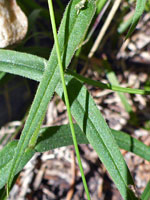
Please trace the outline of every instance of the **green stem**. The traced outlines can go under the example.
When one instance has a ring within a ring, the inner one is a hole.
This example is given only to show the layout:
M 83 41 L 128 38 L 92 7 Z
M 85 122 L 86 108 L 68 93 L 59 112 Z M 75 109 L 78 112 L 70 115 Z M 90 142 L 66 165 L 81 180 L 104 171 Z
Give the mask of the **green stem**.
M 68 71 L 66 73 L 71 75 L 73 76 L 80 81 L 84 83 L 86 83 L 90 85 L 96 86 L 96 87 L 104 89 L 108 89 L 114 91 L 127 93 L 134 94 L 149 95 L 150 93 L 150 91 L 148 90 L 136 89 L 130 88 L 126 88 L 122 87 L 109 84 L 105 84 L 94 80 L 92 80 L 89 78 L 87 78 L 76 73 L 70 70 L 66 70 Z
M 84 186 L 88 200 L 90 200 L 90 196 L 87 185 L 81 161 L 77 141 L 75 134 L 75 132 L 73 122 L 71 114 L 69 101 L 68 96 L 67 89 L 65 84 L 64 73 L 61 58 L 59 46 L 57 34 L 55 19 L 54 14 L 52 0 L 48 0 L 48 2 L 50 14 L 51 21 L 52 27 L 54 38 L 58 60 L 59 67 L 60 71 L 60 74 L 62 82 L 64 94 L 65 101 L 67 109 L 68 116 L 70 125 L 70 127 L 72 134 L 73 141 L 78 162 L 82 178 Z

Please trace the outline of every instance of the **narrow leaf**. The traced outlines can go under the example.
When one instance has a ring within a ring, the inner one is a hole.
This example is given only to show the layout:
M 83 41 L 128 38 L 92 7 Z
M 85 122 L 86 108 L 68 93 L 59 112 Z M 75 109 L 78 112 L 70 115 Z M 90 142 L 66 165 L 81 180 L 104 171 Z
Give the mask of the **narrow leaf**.
M 13 74 L 22 76 L 30 79 L 37 80 L 41 80 L 42 78 L 45 67 L 47 64 L 47 60 L 44 59 L 30 54 L 7 50 L 0 49 L 0 71 L 7 72 Z
M 96 106 L 92 98 L 86 89 L 82 84 L 71 77 L 71 76 L 67 78 L 66 76 L 68 93 L 70 97 L 70 102 L 72 114 L 77 123 L 85 134 L 90 144 L 91 144 L 108 171 L 124 199 L 136 199 L 136 198 L 132 191 L 128 187 L 129 184 L 133 185 L 134 184 L 131 176 L 127 166 L 121 154 L 114 138 L 110 130 L 100 112 Z M 56 91 L 63 99 L 63 93 L 60 83 L 56 89 Z
M 15 152 L 18 142 L 16 139 L 15 141 L 13 141 L 7 144 L 0 152 L 0 159 L 1 157 L 0 164 L 0 189 L 7 183 L 9 174 L 10 172 L 11 166 L 13 158 L 13 156 Z M 28 149 L 25 153 L 22 160 L 21 161 L 19 165 L 18 167 L 17 165 L 17 171 L 14 173 L 16 174 L 22 170 L 22 169 L 29 160 L 31 159 L 35 152 L 35 150 Z
M 5 72 L 0 72 L 0 81 L 3 79 L 6 74 Z
M 143 158 L 148 161 L 150 161 L 150 147 L 146 145 L 140 141 L 126 133 L 121 131 L 118 131 L 111 129 L 112 133 L 116 140 L 118 145 L 120 148 L 131 152 Z
M 6 166 L 6 162 L 7 164 L 11 159 L 12 161 L 12 158 L 14 154 L 14 149 L 15 149 L 18 142 L 16 139 L 15 141 L 11 141 L 13 142 L 7 144 L 0 152 L 0 169 L 2 169 L 5 164 Z M 0 179 L 1 177 L 1 172 L 0 174 Z M 0 182 L 1 184 L 1 180 Z
M 140 18 L 144 11 L 146 3 L 147 0 L 136 0 L 136 7 L 132 22 L 131 26 L 127 34 L 126 39 L 129 38 L 135 29 L 138 22 Z
M 73 145 L 73 143 L 69 125 L 66 125 L 62 126 L 58 126 L 46 128 L 42 128 L 40 131 L 40 135 L 41 135 L 38 140 L 37 144 L 34 149 L 27 149 L 23 156 L 22 160 L 17 168 L 16 172 L 14 173 L 16 174 L 22 170 L 25 165 L 31 158 L 34 154 L 36 152 L 43 152 L 56 148 L 64 146 Z M 7 144 L 0 152 L 0 189 L 6 184 L 10 170 L 10 167 L 12 163 L 13 156 L 17 147 L 18 141 L 16 140 Z M 75 130 L 78 134 L 77 136 L 77 140 L 79 144 L 83 143 L 87 144 L 88 142 L 87 138 L 85 136 L 79 127 L 80 126 L 75 125 Z
M 40 79 L 40 78 L 39 77 L 39 79 Z
M 39 138 L 37 144 L 35 148 L 36 151 L 41 152 L 47 151 L 52 149 L 64 146 L 72 145 L 73 144 L 69 125 L 61 125 L 63 126 L 59 126 L 44 128 L 43 127 L 40 131 L 41 136 Z M 132 137 L 128 134 L 124 132 L 111 129 L 112 133 L 115 138 L 118 145 L 121 149 L 124 149 L 133 153 L 143 158 L 148 161 L 150 161 L 150 147 L 146 146 L 146 145 L 135 138 Z M 78 144 L 88 144 L 89 142 L 86 136 L 76 123 L 74 125 Z M 59 141 L 58 139 L 59 137 Z
M 147 185 L 143 193 L 142 194 L 140 199 L 143 200 L 149 200 L 150 198 L 150 180 L 147 184 Z
M 64 125 L 60 126 L 46 127 L 40 129 L 40 135 L 38 139 L 37 144 L 34 149 L 33 152 L 43 152 L 57 148 L 70 145 L 73 145 L 73 143 L 69 125 Z M 117 131 L 112 129 L 111 130 L 120 148 L 124 149 L 142 157 L 143 158 L 149 161 L 150 161 L 150 147 L 147 146 L 141 142 L 127 134 L 121 131 Z M 15 140 L 6 145 L 0 152 L 0 159 L 1 157 L 0 166 L 0 189 L 4 186 L 8 179 L 8 176 L 9 172 L 7 173 L 2 173 L 10 170 L 10 167 L 8 168 L 10 165 L 17 146 L 18 141 L 16 140 Z M 86 137 L 86 136 L 77 124 L 74 124 L 75 130 L 77 138 L 78 144 L 88 144 L 89 142 Z M 27 151 L 28 152 L 24 154 L 23 161 L 24 159 L 27 163 L 33 155 Z M 22 162 L 16 173 L 17 173 L 23 168 L 26 163 Z
M 44 74 L 40 83 L 33 103 L 30 110 L 29 115 L 22 133 L 14 156 L 9 177 L 7 187 L 10 188 L 14 175 L 26 149 L 27 149 L 30 142 L 32 141 L 32 144 L 31 148 L 33 148 L 37 140 L 40 127 L 44 118 L 48 103 L 51 98 L 60 79 L 56 50 L 54 46 Z M 95 12 L 95 2 L 91 1 L 87 3 L 86 9 L 82 10 L 78 16 L 76 12 L 75 6 L 80 0 L 72 0 L 68 5 L 61 23 L 58 35 L 59 44 L 61 52 L 60 52 L 62 57 L 63 65 L 65 68 L 70 64 L 71 59 L 79 45 L 82 41 L 93 17 Z
M 13 74 L 18 75 L 37 81 L 41 81 L 44 71 L 47 65 L 47 60 L 44 59 L 36 56 L 24 53 L 8 50 L 1 50 L 0 48 L 0 71 L 7 72 Z M 150 90 L 149 88 L 145 88 L 145 90 L 140 89 L 126 88 L 113 85 L 109 84 L 105 84 L 98 81 L 95 81 L 80 75 L 70 70 L 67 70 L 66 73 L 69 74 L 70 74 L 78 80 L 79 80 L 83 83 L 86 83 L 93 86 L 105 89 L 109 89 L 113 91 L 135 94 L 148 95 L 150 94 Z M 35 65 L 32 64 L 35 63 Z M 8 58 L 9 56 L 9 60 Z M 31 59 L 31 63 L 30 61 Z
M 117 77 L 115 73 L 111 68 L 111 66 L 107 60 L 105 59 L 103 62 L 104 65 L 106 69 L 106 75 L 111 85 L 112 84 L 118 86 L 119 86 L 119 81 L 118 83 Z M 127 99 L 125 95 L 123 93 L 117 92 L 118 96 L 119 96 L 122 103 L 127 113 L 128 112 L 129 114 L 133 112 L 132 109 L 131 105 L 129 104 Z

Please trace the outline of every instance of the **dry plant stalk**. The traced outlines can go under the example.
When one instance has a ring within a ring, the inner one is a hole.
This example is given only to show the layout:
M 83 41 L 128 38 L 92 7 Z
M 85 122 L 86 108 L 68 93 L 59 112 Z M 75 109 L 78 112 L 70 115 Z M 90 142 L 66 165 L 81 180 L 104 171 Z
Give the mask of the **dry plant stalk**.
M 27 18 L 21 9 L 16 2 L 16 0 L 0 0 L 0 48 L 4 48 L 17 42 L 23 39 L 25 36 L 27 32 L 28 24 Z

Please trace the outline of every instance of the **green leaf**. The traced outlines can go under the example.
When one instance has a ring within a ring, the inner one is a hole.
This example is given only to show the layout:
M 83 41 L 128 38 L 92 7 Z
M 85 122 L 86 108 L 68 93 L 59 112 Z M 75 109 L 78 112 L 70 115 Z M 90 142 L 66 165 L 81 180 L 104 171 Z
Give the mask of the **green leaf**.
M 0 48 L 0 71 L 7 72 L 13 74 L 18 75 L 37 81 L 41 81 L 44 71 L 44 70 L 47 65 L 47 60 L 46 60 L 42 58 L 25 53 L 18 52 L 9 50 L 1 50 Z M 109 89 L 113 91 L 117 91 L 121 92 L 135 94 L 148 95 L 150 94 L 150 90 L 147 86 L 144 90 L 140 89 L 126 88 L 113 85 L 109 84 L 105 84 L 98 81 L 95 81 L 89 78 L 87 78 L 76 73 L 70 70 L 65 71 L 67 72 L 65 73 L 70 74 L 73 76 L 78 80 L 79 80 L 83 83 L 86 83 L 93 86 L 105 89 Z M 35 65 L 32 64 L 35 63 Z M 15 63 L 14 61 L 15 59 Z M 31 63 L 30 61 L 31 59 Z
M 73 144 L 71 134 L 69 125 L 64 125 L 60 126 L 57 126 L 45 128 L 42 128 L 40 131 L 41 136 L 39 138 L 37 144 L 35 148 L 36 151 L 41 152 L 47 151 L 52 149 L 64 146 L 72 145 Z M 121 149 L 124 149 L 133 153 L 143 158 L 148 161 L 150 161 L 150 147 L 147 146 L 138 140 L 132 137 L 128 134 L 124 132 L 111 129 L 112 133 L 115 138 L 118 145 Z M 74 124 L 78 144 L 88 144 L 89 142 L 87 139 L 86 135 L 81 130 L 77 124 Z M 59 137 L 59 141 L 58 139 Z
M 131 176 L 127 166 L 121 154 L 114 138 L 110 130 L 100 112 L 96 106 L 92 98 L 86 89 L 82 84 L 71 77 L 66 77 L 68 94 L 70 98 L 71 111 L 74 118 L 81 129 L 86 135 L 89 142 L 97 153 L 99 157 L 104 164 L 109 173 L 124 199 L 137 199 L 133 193 L 129 188 L 128 185 L 133 185 L 134 184 Z M 56 89 L 56 91 L 63 99 L 63 91 L 60 83 Z
M 126 21 L 124 21 L 119 24 L 119 26 L 117 30 L 119 34 L 123 34 L 129 27 L 131 24 L 133 20 L 133 16 L 132 16 Z
M 37 144 L 33 150 L 29 149 L 24 153 L 22 161 L 17 169 L 16 174 L 22 170 L 25 165 L 31 158 L 34 154 L 36 152 L 43 152 L 56 148 L 64 146 L 73 145 L 72 136 L 71 134 L 69 125 L 66 125 L 62 126 L 58 126 L 46 128 L 42 128 L 40 131 L 40 136 L 37 142 Z M 10 167 L 12 163 L 13 156 L 15 152 L 18 142 L 19 141 L 15 140 L 7 144 L 0 152 L 0 189 L 6 184 L 10 170 Z M 75 125 L 75 130 L 78 134 L 77 136 L 77 140 L 79 144 L 83 143 L 85 144 L 89 143 L 87 139 L 79 127 L 80 126 Z
M 118 86 L 119 86 L 119 82 L 118 81 L 115 73 L 111 68 L 111 66 L 107 60 L 105 59 L 103 62 L 104 65 L 106 70 L 106 75 L 111 85 L 112 84 Z M 126 112 L 130 113 L 133 112 L 132 109 L 131 105 L 129 104 L 127 99 L 125 95 L 123 93 L 117 92 L 118 96 L 119 96 L 122 103 L 126 111 Z
M 144 11 L 146 3 L 147 0 L 137 0 L 136 3 L 136 7 L 132 22 L 131 26 L 127 34 L 126 39 L 129 38 L 135 29 L 138 22 L 140 18 Z
M 22 158 L 24 153 L 28 147 L 30 142 L 30 148 L 33 148 L 35 144 L 38 137 L 40 127 L 44 118 L 46 112 L 47 106 L 54 92 L 56 87 L 60 80 L 59 70 L 58 65 L 57 56 L 55 47 L 54 47 L 51 54 L 50 58 L 45 68 L 46 68 L 41 81 L 38 88 L 35 98 L 30 110 L 29 115 L 26 122 L 18 144 L 14 155 L 10 173 L 7 185 L 9 189 L 18 166 Z M 76 50 L 82 41 L 93 17 L 95 12 L 95 2 L 90 0 L 87 4 L 86 9 L 82 10 L 78 16 L 76 12 L 75 6 L 80 0 L 72 0 L 68 5 L 64 14 L 60 27 L 58 35 L 59 44 L 64 68 L 67 68 Z M 31 64 L 34 65 L 34 63 Z M 15 64 L 15 59 L 14 62 Z
M 140 199 L 143 200 L 149 200 L 150 198 L 150 180 L 147 184 L 147 185 L 143 193 L 142 194 Z
M 57 148 L 70 145 L 73 145 L 73 143 L 69 125 L 63 125 L 61 126 L 57 126 L 41 128 L 40 131 L 40 135 L 38 139 L 37 144 L 34 149 L 33 152 L 43 152 Z M 141 142 L 127 134 L 121 131 L 117 131 L 112 129 L 111 130 L 120 148 L 124 149 L 142 157 L 143 158 L 149 161 L 150 161 L 150 147 L 147 146 Z M 1 160 L 0 165 L 0 189 L 4 186 L 8 179 L 8 176 L 9 172 L 7 173 L 2 173 L 11 169 L 7 167 L 11 164 L 12 160 L 18 141 L 16 140 L 15 140 L 6 145 L 0 152 L 0 156 Z M 76 134 L 77 138 L 78 144 L 88 144 L 89 142 L 86 137 L 86 136 L 77 124 L 74 124 Z M 25 153 L 24 156 L 23 160 L 26 160 L 27 163 L 30 158 L 31 158 L 33 154 Z M 19 169 L 17 169 L 17 173 L 23 168 L 26 163 L 24 162 L 25 163 L 21 163 Z
M 97 4 L 97 10 L 96 12 L 98 15 L 106 3 L 108 1 L 106 0 L 99 0 L 95 3 Z
M 0 159 L 1 157 L 0 164 L 0 189 L 5 185 L 8 180 L 8 176 L 10 171 L 10 167 L 12 163 L 13 156 L 15 152 L 18 142 L 16 139 L 15 141 L 13 141 L 7 144 L 0 152 Z M 35 152 L 35 150 L 28 149 L 25 153 L 23 158 L 19 165 L 19 167 L 17 167 L 17 171 L 14 173 L 16 174 L 22 170 L 22 169 L 29 160 L 31 159 Z
M 7 50 L 0 49 L 0 71 L 7 72 L 13 74 L 22 76 L 30 79 L 37 80 L 41 80 L 43 75 L 44 67 L 45 66 L 47 65 L 47 60 L 44 59 L 37 56 L 34 56 L 30 54 Z
M 148 161 L 150 161 L 150 147 L 146 145 L 145 144 L 126 133 L 121 131 L 118 131 L 111 129 L 112 133 L 116 140 L 118 145 L 120 148 L 131 152 L 143 158 Z
M 5 72 L 0 72 L 0 81 L 3 79 L 6 74 Z
M 72 90 L 73 92 L 74 87 Z M 34 74 L 33 75 L 34 77 Z
M 57 126 L 45 128 L 42 128 L 40 131 L 40 136 L 38 139 L 37 144 L 35 148 L 36 151 L 39 152 L 44 152 L 53 149 L 65 146 L 73 145 L 73 142 L 71 133 L 69 124 L 67 125 Z M 75 132 L 77 133 L 76 135 L 78 144 L 87 144 L 89 143 L 85 135 L 81 130 L 79 126 L 76 124 L 74 124 Z
M 15 141 L 11 141 L 13 142 L 7 144 L 0 152 L 0 159 L 1 157 L 0 162 L 0 169 L 4 167 L 3 166 L 11 160 L 14 154 L 14 149 L 15 149 L 18 142 L 16 139 Z M 1 175 L 0 177 L 1 179 Z M 1 180 L 0 182 L 1 184 Z

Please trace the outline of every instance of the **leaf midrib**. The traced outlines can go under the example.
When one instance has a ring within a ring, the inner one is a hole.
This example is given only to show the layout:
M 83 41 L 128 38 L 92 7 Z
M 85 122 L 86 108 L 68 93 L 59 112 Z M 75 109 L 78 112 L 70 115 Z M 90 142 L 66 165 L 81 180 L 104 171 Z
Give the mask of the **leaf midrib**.
M 119 175 L 123 181 L 127 189 L 128 192 L 128 188 L 128 187 L 121 174 L 116 164 L 115 163 L 112 155 L 107 147 L 104 142 L 100 135 L 99 133 L 98 135 L 98 132 L 90 118 L 89 117 L 89 121 L 94 129 L 95 131 L 96 129 L 96 134 L 99 138 L 100 137 L 101 140 L 104 146 L 104 148 L 105 146 L 107 150 L 109 155 L 110 155 L 111 159 L 114 164 L 115 167 L 119 173 Z M 83 114 L 84 113 L 84 109 L 78 100 L 76 101 L 82 110 Z M 130 192 L 127 193 L 131 194 L 130 193 Z
M 33 117 L 32 123 L 30 123 L 28 130 L 26 133 L 25 137 L 19 152 L 18 155 L 19 155 L 15 162 L 14 163 L 14 168 L 15 168 L 17 163 L 20 158 L 18 157 L 21 155 L 23 148 L 24 150 L 24 145 L 25 141 L 28 136 L 28 132 L 29 133 L 32 126 L 32 124 L 36 116 L 37 112 L 37 111 L 39 108 L 41 104 L 41 102 L 42 102 L 46 92 L 48 88 L 48 86 L 50 82 L 53 77 L 54 74 L 58 67 L 58 62 L 57 60 L 57 64 L 55 68 L 49 81 L 48 82 L 47 87 L 45 89 L 44 94 L 41 99 L 39 105 L 38 105 Z M 65 45 L 64 45 L 66 48 L 67 43 L 69 40 L 71 34 L 73 30 L 73 29 L 72 27 L 71 32 L 68 36 L 68 40 L 67 40 Z M 77 20 L 77 18 L 76 16 L 74 23 L 73 24 L 73 28 Z M 10 176 L 10 178 L 14 175 L 11 173 Z M 62 52 L 62 57 L 63 55 L 64 49 Z M 58 82 L 56 86 L 54 87 L 56 88 L 59 82 Z M 31 136 L 30 140 L 32 138 Z M 28 147 L 27 145 L 27 147 L 26 150 Z M 54 50 L 54 47 L 53 48 Z M 48 64 L 49 66 L 49 63 Z

